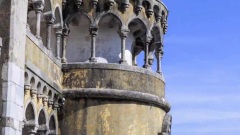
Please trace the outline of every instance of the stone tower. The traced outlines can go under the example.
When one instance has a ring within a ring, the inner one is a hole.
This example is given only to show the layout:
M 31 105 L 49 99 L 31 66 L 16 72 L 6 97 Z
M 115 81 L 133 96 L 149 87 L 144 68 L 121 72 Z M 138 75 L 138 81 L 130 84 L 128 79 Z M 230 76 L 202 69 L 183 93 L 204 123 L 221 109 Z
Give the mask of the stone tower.
M 170 135 L 172 117 L 168 114 L 170 106 L 165 99 L 165 85 L 161 68 L 161 61 L 163 53 L 163 37 L 167 30 L 167 22 L 168 10 L 161 0 L 0 0 L 0 47 L 1 51 L 0 68 L 0 91 L 1 135 L 8 135 L 129 135 Z M 157 62 L 157 71 L 152 70 L 153 61 Z M 138 56 L 144 51 L 144 58 Z

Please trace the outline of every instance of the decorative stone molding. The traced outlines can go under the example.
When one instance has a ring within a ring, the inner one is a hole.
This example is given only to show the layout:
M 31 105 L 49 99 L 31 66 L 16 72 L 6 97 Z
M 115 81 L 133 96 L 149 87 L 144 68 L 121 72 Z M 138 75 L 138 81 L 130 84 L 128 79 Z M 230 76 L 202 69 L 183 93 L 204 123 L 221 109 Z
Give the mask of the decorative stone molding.
M 109 89 L 101 89 L 101 90 L 93 88 L 85 88 L 87 89 L 69 90 L 63 91 L 63 94 L 65 98 L 96 98 L 113 99 L 130 100 L 140 102 L 151 104 L 163 109 L 167 114 L 169 112 L 171 107 L 170 106 L 168 102 L 166 102 L 164 98 L 160 98 L 157 96 L 150 94 L 132 91 L 123 90 Z

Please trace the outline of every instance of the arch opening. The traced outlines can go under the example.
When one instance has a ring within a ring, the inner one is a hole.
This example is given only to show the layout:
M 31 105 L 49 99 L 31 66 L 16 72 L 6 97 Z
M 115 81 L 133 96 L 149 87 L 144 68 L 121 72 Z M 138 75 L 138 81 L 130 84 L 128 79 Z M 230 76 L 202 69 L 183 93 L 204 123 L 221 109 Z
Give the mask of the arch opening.
M 72 18 L 69 24 L 69 28 L 71 32 L 69 34 L 67 42 L 66 51 L 66 55 L 68 62 L 86 62 L 89 60 L 91 53 L 91 37 L 89 33 L 90 21 L 88 17 L 81 13 L 76 13 Z
M 121 27 L 121 21 L 115 15 L 111 14 L 107 14 L 101 18 L 98 24 L 99 28 L 99 29 L 96 41 L 96 56 L 97 62 L 102 63 L 119 63 L 119 62 L 121 55 L 121 40 L 118 33 Z M 110 37 L 112 38 L 109 38 Z
M 130 32 L 129 37 L 130 35 L 132 39 L 127 39 L 127 46 L 131 45 L 129 46 L 131 47 L 132 61 L 132 65 L 137 66 L 143 65 L 141 64 L 144 63 L 144 58 L 142 57 L 138 57 L 138 55 L 143 53 L 144 51 L 145 42 L 146 38 L 147 29 L 145 25 L 141 20 L 137 18 L 137 19 L 132 20 L 128 25 Z

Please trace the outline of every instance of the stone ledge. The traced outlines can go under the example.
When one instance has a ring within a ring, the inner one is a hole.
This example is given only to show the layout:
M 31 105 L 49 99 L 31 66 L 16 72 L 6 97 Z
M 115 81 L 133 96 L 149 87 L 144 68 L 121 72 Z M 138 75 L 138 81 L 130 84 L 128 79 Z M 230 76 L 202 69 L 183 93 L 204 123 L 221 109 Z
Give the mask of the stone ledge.
M 141 73 L 153 76 L 157 78 L 158 78 L 164 82 L 165 81 L 162 75 L 159 74 L 149 69 L 146 69 L 141 67 L 126 65 L 122 64 L 106 63 L 69 63 L 67 64 L 62 64 L 62 69 L 67 71 L 67 70 L 76 69 L 95 69 L 116 70 L 128 71 Z
M 132 91 L 125 90 L 107 89 L 99 89 L 91 88 L 87 88 L 85 89 L 71 90 L 67 90 L 63 91 L 63 96 L 66 98 L 74 99 L 75 98 L 98 98 L 113 99 L 130 100 L 140 102 L 148 103 L 156 106 L 162 109 L 167 113 L 170 111 L 170 105 L 164 98 L 160 98 L 157 96 L 150 94 Z

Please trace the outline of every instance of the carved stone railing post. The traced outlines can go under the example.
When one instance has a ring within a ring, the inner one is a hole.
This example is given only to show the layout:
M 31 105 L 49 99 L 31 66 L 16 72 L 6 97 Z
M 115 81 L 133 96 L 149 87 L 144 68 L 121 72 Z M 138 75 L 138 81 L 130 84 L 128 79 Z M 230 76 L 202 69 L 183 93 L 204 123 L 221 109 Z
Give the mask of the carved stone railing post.
M 89 32 L 90 30 L 91 40 L 91 56 L 89 60 L 91 62 L 97 62 L 96 55 L 96 37 L 98 33 L 98 27 L 94 26 L 92 26 L 91 28 L 90 26 Z
M 157 71 L 156 72 L 162 75 L 162 71 L 161 64 L 163 53 L 163 47 L 162 43 L 158 43 L 157 46 L 156 52 L 155 53 L 157 60 Z
M 149 62 L 148 59 L 149 61 L 148 55 L 149 57 L 149 45 L 152 39 L 152 36 L 148 36 L 146 37 L 145 50 L 145 60 L 144 58 L 145 62 L 145 63 L 143 67 L 147 69 L 151 66 L 149 66 Z
M 67 38 L 69 34 L 70 30 L 66 27 L 62 30 L 62 63 L 67 63 L 66 52 Z
M 33 6 L 36 13 L 37 18 L 36 27 L 36 37 L 39 39 L 41 39 L 40 35 L 41 23 L 41 15 L 44 8 L 44 2 L 41 0 L 37 0 L 33 2 Z
M 47 42 L 47 49 L 51 50 L 51 40 L 52 26 L 55 20 L 54 15 L 52 14 L 48 14 L 47 16 L 46 14 L 47 28 L 47 38 L 46 36 L 47 40 L 46 39 Z
M 125 52 L 126 48 L 125 50 L 126 46 L 126 40 L 127 36 L 130 31 L 128 29 L 124 29 L 120 31 L 119 30 L 119 34 L 121 39 L 121 58 L 119 62 L 121 64 L 126 64 L 127 62 L 125 58 Z
M 61 41 L 62 29 L 57 29 L 56 34 L 55 32 L 56 36 L 56 55 L 57 59 L 61 59 L 60 56 L 60 51 Z

